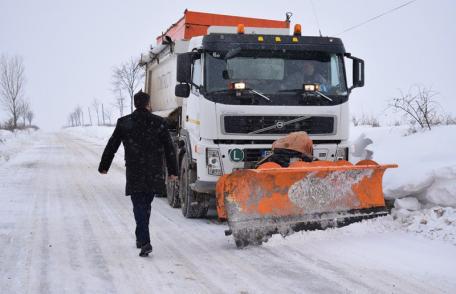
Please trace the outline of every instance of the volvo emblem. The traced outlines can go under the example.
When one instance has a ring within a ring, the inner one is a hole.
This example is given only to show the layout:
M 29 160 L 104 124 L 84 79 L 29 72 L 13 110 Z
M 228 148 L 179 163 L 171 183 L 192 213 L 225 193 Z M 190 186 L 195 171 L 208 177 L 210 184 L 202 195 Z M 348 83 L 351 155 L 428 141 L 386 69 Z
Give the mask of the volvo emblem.
M 284 122 L 282 121 L 277 121 L 276 124 L 276 128 L 280 129 L 284 127 Z

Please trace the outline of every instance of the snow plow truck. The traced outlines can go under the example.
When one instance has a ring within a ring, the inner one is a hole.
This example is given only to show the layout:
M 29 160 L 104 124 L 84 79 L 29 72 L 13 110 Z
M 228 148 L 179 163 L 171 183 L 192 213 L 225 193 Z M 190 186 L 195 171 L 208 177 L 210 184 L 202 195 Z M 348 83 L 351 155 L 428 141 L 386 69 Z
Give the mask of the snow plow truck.
M 382 176 L 385 169 L 396 165 L 381 165 L 368 160 L 353 164 L 349 162 L 349 96 L 353 88 L 364 86 L 364 61 L 346 52 L 341 39 L 330 37 L 302 36 L 299 23 L 290 33 L 290 13 L 284 21 L 203 13 L 186 10 L 182 18 L 156 38 L 157 44 L 141 56 L 140 64 L 145 68 L 145 90 L 151 97 L 151 107 L 154 113 L 166 118 L 177 150 L 179 166 L 179 181 L 167 181 L 167 199 L 172 207 L 180 207 L 186 218 L 198 218 L 206 216 L 212 198 L 216 198 L 218 218 L 228 222 L 229 228 L 225 233 L 233 236 L 238 247 L 265 242 L 274 233 L 286 235 L 299 230 L 316 229 L 345 225 L 360 220 L 387 214 L 382 189 Z M 305 131 L 313 141 L 313 162 L 294 162 L 287 168 L 270 162 L 257 167 L 260 160 L 270 154 L 273 142 L 291 133 Z M 347 86 L 346 59 L 352 64 L 352 83 Z

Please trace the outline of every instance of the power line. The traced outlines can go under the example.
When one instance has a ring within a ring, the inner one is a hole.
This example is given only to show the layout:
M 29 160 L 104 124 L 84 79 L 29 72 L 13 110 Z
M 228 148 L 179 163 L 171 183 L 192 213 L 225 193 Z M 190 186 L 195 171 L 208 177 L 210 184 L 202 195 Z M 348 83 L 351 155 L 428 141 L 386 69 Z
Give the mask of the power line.
M 384 12 L 361 23 L 354 26 L 348 28 L 341 32 L 335 35 L 337 36 L 354 29 L 359 27 L 372 21 L 390 13 L 400 9 L 413 3 L 414 2 L 418 1 L 416 0 L 411 0 L 413 1 L 409 1 L 401 5 Z

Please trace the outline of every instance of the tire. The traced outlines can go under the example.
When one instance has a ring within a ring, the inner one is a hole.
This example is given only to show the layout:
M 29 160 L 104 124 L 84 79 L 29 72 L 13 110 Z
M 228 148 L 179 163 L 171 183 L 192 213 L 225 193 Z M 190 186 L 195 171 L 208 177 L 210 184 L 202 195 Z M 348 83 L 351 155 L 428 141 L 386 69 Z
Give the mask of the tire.
M 182 161 L 180 166 L 179 189 L 179 196 L 181 205 L 181 209 L 184 217 L 189 218 L 201 218 L 206 217 L 208 209 L 209 203 L 208 195 L 195 192 L 190 188 L 190 184 L 195 182 L 197 177 L 196 168 L 191 168 L 190 159 L 186 152 L 183 156 Z
M 166 192 L 167 198 L 169 205 L 173 208 L 179 208 L 180 206 L 180 201 L 178 193 L 179 191 L 178 184 L 178 180 L 170 181 L 168 179 L 168 173 L 166 168 L 165 167 Z

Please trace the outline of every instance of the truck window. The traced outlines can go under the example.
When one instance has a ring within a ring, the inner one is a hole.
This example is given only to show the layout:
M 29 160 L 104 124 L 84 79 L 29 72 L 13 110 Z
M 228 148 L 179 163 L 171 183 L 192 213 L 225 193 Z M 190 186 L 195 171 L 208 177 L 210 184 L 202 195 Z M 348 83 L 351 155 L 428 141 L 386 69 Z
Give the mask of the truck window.
M 196 59 L 198 60 L 195 60 L 193 65 L 192 80 L 194 84 L 198 85 L 202 85 L 202 70 L 201 59 Z
M 238 80 L 283 80 L 284 76 L 284 59 L 272 58 L 255 58 L 239 57 L 239 58 L 228 59 L 226 66 L 229 73 L 231 79 Z
M 341 63 L 338 56 L 337 55 L 333 55 L 332 54 L 330 63 L 331 73 L 330 83 L 332 87 L 340 87 L 344 83 L 343 78 L 343 68 L 339 65 L 341 65 Z
M 296 89 L 302 89 L 304 83 L 317 83 L 321 85 L 324 92 L 330 95 L 346 95 L 345 76 L 340 55 L 322 52 L 310 51 L 296 52 L 252 51 L 246 51 L 233 58 L 226 60 L 220 57 L 221 54 L 206 54 L 206 89 L 209 93 L 213 91 L 217 91 L 228 89 L 230 82 L 241 81 L 245 82 L 248 87 L 256 89 L 265 94 L 270 94 L 291 92 Z M 201 84 L 201 76 L 195 77 L 194 82 L 197 78 L 198 84 Z M 195 69 L 200 70 L 201 63 L 195 64 Z M 224 70 L 228 75 L 224 76 Z

